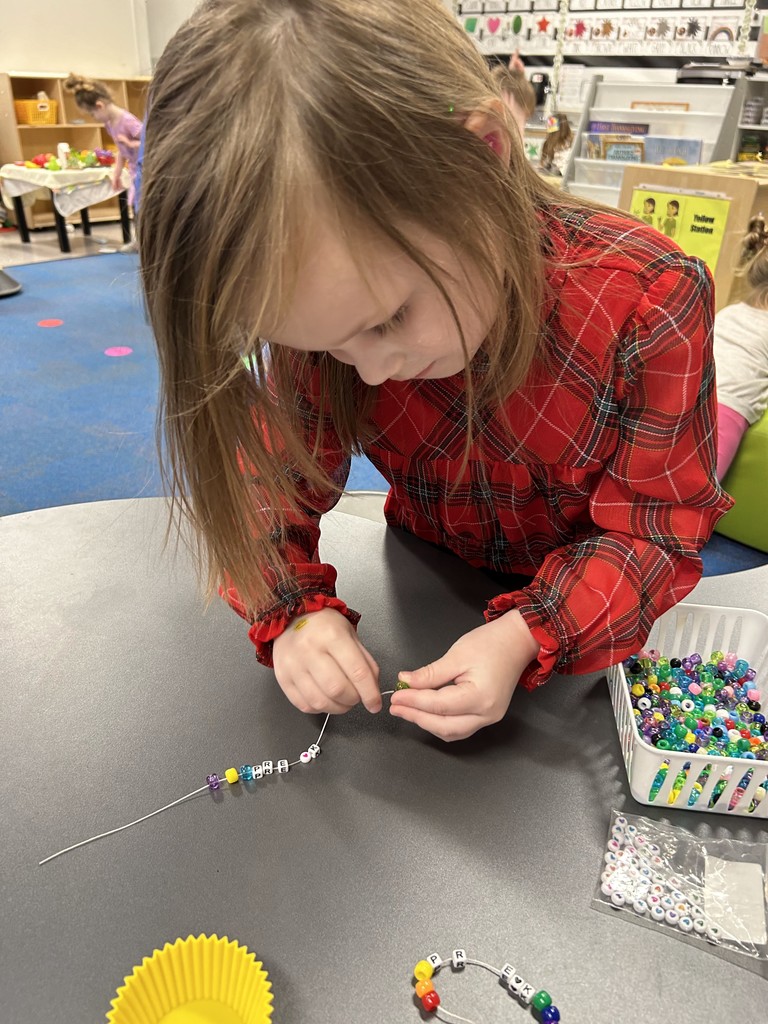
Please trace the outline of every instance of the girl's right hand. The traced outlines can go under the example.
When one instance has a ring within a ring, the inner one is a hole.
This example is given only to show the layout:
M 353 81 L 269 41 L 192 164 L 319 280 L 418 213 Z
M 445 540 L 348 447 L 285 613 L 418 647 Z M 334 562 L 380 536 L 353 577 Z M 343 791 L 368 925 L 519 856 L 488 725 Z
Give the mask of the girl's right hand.
M 305 713 L 329 712 L 335 714 L 345 713 L 361 701 L 371 713 L 381 711 L 382 703 L 379 688 L 379 669 L 374 659 L 361 643 L 354 629 L 344 615 L 330 607 L 300 616 L 273 643 L 273 664 L 278 683 L 291 703 Z

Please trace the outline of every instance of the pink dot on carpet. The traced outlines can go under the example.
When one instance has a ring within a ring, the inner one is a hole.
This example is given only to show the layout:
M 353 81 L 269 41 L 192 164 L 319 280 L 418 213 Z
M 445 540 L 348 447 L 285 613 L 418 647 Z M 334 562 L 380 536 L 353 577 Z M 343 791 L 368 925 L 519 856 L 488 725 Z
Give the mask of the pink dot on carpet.
M 63 320 L 59 319 L 46 319 L 38 322 L 38 327 L 48 328 L 57 327 L 63 325 Z
M 115 346 L 104 350 L 104 354 L 110 357 L 120 357 L 132 354 L 133 350 L 132 348 L 123 346 Z

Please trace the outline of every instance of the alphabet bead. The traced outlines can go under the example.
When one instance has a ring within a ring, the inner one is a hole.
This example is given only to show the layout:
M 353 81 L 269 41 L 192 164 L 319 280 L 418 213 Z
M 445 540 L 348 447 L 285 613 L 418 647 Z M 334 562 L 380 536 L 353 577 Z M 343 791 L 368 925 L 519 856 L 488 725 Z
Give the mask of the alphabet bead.
M 452 967 L 455 969 L 463 969 L 466 965 L 466 951 L 460 948 L 453 950 L 452 956 Z
M 508 963 L 505 963 L 501 971 L 500 979 L 500 983 L 504 988 L 508 987 L 509 981 L 514 975 L 515 971 L 512 965 Z
M 287 759 L 282 759 L 277 762 L 277 769 L 280 774 L 288 773 L 289 769 L 289 763 Z
M 317 757 L 321 752 L 321 748 L 317 743 L 313 743 L 308 747 L 308 751 L 313 759 Z
M 526 1006 L 530 1005 L 536 990 L 531 984 L 525 984 L 522 989 L 518 997 L 521 1003 Z
M 253 765 L 253 780 L 259 780 L 263 778 L 264 772 L 262 765 Z
M 270 760 L 262 762 L 262 766 L 263 770 L 265 776 L 273 773 L 274 769 L 273 762 Z
M 439 969 L 442 964 L 442 958 L 439 954 L 433 953 L 428 955 L 426 959 L 433 966 L 433 971 Z

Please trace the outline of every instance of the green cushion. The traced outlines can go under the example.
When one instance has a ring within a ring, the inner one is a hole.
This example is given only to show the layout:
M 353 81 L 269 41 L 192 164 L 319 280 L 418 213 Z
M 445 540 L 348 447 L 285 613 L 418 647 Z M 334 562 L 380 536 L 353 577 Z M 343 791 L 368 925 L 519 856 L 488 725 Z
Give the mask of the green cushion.
M 768 552 L 768 411 L 759 421 L 749 428 L 742 440 L 737 453 L 723 482 L 723 488 L 735 499 L 735 505 L 719 522 L 715 528 L 718 533 L 764 552 Z

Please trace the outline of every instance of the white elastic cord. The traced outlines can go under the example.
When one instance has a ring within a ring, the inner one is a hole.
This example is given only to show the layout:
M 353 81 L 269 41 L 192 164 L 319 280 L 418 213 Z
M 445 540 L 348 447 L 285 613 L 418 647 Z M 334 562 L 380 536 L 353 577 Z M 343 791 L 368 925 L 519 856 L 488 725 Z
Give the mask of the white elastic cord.
M 174 807 L 197 795 L 210 789 L 207 784 L 170 803 L 128 823 L 81 841 L 55 853 L 38 862 L 39 867 L 67 853 L 106 837 L 116 834 Z M 315 745 L 319 746 L 331 716 L 327 713 Z M 300 759 L 289 763 L 289 767 L 302 763 Z M 382 696 L 390 695 L 396 691 L 383 691 Z

